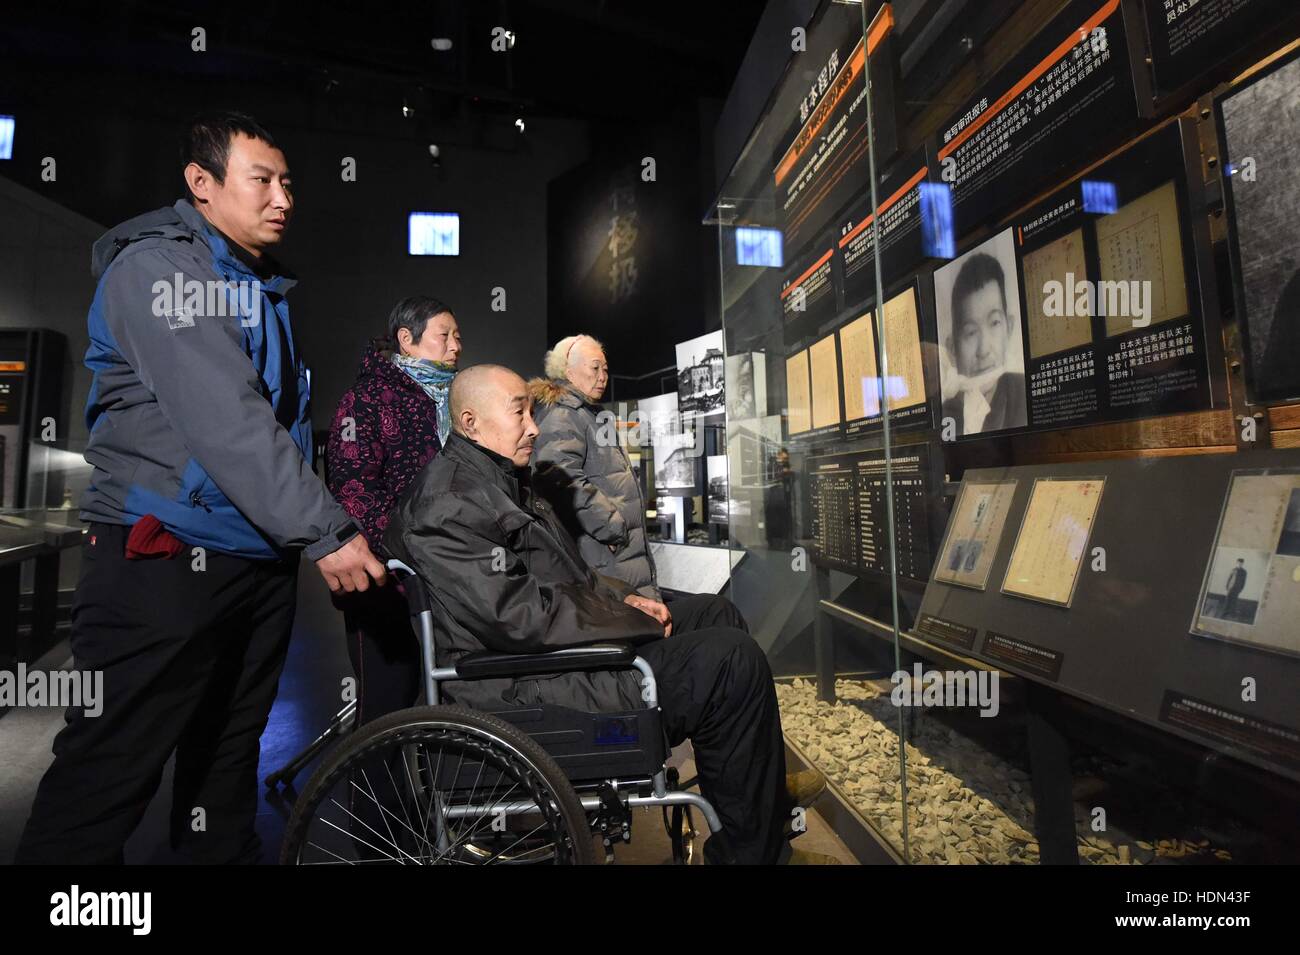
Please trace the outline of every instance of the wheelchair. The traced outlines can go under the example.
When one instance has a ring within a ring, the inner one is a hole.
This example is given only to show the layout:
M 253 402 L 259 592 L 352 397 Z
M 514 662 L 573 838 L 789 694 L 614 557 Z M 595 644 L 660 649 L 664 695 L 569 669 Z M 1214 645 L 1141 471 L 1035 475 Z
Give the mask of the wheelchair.
M 426 705 L 389 714 L 352 732 L 324 758 L 293 805 L 281 851 L 281 864 L 595 864 L 595 835 L 601 838 L 606 862 L 612 861 L 616 844 L 630 841 L 634 808 L 661 807 L 676 864 L 690 862 L 695 834 L 691 809 L 698 809 L 713 833 L 723 828 L 714 808 L 667 764 L 670 747 L 662 724 L 654 673 L 631 645 L 605 643 L 532 654 L 469 653 L 452 667 L 437 668 L 434 653 L 434 614 L 446 613 L 412 570 L 400 561 L 389 560 L 388 569 L 405 591 L 422 654 Z M 508 706 L 489 712 L 441 703 L 443 683 L 580 671 L 638 670 L 645 707 L 627 712 L 588 712 L 551 704 Z M 356 709 L 350 704 L 304 753 L 265 781 L 270 787 L 286 780 L 335 739 L 347 733 Z

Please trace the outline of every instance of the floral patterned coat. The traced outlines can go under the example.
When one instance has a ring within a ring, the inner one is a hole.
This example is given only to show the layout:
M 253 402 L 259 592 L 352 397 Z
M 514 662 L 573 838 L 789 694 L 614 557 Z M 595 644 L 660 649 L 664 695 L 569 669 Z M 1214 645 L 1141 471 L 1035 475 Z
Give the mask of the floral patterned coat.
M 330 431 L 327 447 L 329 490 L 358 525 L 373 552 L 381 553 L 382 536 L 398 497 L 440 449 L 442 442 L 438 433 L 436 404 L 421 387 L 392 362 L 392 351 L 379 342 L 372 342 L 362 360 L 355 384 L 341 398 Z

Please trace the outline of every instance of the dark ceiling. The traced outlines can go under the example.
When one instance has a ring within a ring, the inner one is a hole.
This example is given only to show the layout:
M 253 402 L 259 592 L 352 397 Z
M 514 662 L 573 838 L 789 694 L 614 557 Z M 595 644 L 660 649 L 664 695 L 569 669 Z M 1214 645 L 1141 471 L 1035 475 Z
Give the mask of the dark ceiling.
M 721 99 L 726 95 L 762 10 L 763 1 L 687 2 L 680 0 L 447 0 L 402 3 L 374 0 L 363 3 L 216 3 L 191 0 L 123 0 L 106 3 L 72 3 L 55 1 L 6 12 L 0 40 L 0 71 L 6 74 L 0 97 L 25 75 L 48 83 L 52 74 L 71 87 L 121 76 L 246 81 L 260 79 L 347 102 L 400 111 L 404 100 L 413 114 L 439 122 L 477 111 L 572 117 L 600 123 L 644 119 L 702 97 Z M 517 41 L 506 54 L 491 49 L 494 27 L 512 31 Z M 204 27 L 208 52 L 201 56 L 191 51 L 191 29 Z M 434 37 L 451 39 L 451 50 L 439 53 L 430 45 Z

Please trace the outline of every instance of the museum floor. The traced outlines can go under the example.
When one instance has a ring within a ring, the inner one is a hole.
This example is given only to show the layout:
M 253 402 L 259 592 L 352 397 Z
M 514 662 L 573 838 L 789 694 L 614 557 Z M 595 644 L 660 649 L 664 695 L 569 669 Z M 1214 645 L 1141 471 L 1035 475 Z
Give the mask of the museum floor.
M 304 572 L 301 578 L 299 608 L 287 666 L 262 744 L 260 778 L 275 769 L 314 738 L 337 710 L 340 674 L 351 673 L 341 633 L 341 621 L 317 575 Z M 51 743 L 62 723 L 61 709 L 14 709 L 0 716 L 0 752 L 6 753 L 6 764 L 0 778 L 0 865 L 11 860 L 40 777 L 51 760 Z M 168 765 L 160 791 L 125 851 L 128 864 L 177 862 L 165 843 L 172 768 Z M 632 843 L 617 850 L 618 864 L 667 864 L 672 853 L 658 813 L 643 810 L 634 816 Z M 273 862 L 281 841 L 288 810 L 282 800 L 268 799 L 267 790 L 261 786 L 257 826 L 264 845 L 264 862 Z M 808 815 L 809 830 L 797 841 L 800 848 L 836 856 L 845 864 L 853 864 L 854 857 L 814 811 Z M 68 667 L 66 642 L 57 646 L 37 666 L 41 669 Z M 693 775 L 689 745 L 674 752 L 674 761 L 682 766 L 683 776 Z M 298 784 L 306 783 L 310 769 L 299 775 Z M 698 850 L 694 862 L 702 861 Z

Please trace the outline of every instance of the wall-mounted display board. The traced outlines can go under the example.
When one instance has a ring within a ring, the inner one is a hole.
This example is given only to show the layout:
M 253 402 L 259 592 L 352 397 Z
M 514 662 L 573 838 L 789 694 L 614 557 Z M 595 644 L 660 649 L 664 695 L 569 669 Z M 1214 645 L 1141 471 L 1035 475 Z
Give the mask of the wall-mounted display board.
M 1207 333 L 1207 318 L 1219 315 L 1211 247 L 1194 130 L 1186 120 L 1165 125 L 1039 203 L 1008 219 L 1007 227 L 934 272 L 942 400 L 941 418 L 956 439 L 1005 431 L 1052 429 L 1208 409 L 1226 401 L 1220 335 Z
M 807 331 L 834 317 L 837 310 L 837 294 L 835 280 L 834 244 L 829 233 L 815 243 L 802 255 L 792 260 L 785 271 L 780 293 L 780 297 L 785 324 L 785 341 L 790 342 L 803 336 Z
M 889 576 L 891 549 L 901 577 L 924 583 L 929 577 L 934 555 L 933 537 L 937 496 L 941 494 L 941 478 L 934 472 L 928 444 L 896 446 L 889 458 L 895 523 L 892 539 L 887 518 L 887 499 L 886 456 L 883 449 L 810 457 L 806 463 L 807 535 L 811 542 L 811 557 L 818 565 L 863 575 Z
M 1129 26 L 1120 0 L 1075 0 L 941 125 L 935 152 L 942 180 L 951 184 L 955 235 L 965 235 L 1029 198 L 1045 184 L 1058 181 L 1134 133 L 1138 120 L 1138 104 L 1128 45 Z
M 1290 21 L 1292 37 L 1300 17 L 1300 6 L 1290 0 L 1142 0 L 1155 97 L 1164 98 L 1200 80 L 1208 80 L 1218 66 L 1230 65 L 1263 38 L 1282 38 Z
M 1236 314 L 1241 332 L 1248 391 L 1254 401 L 1300 399 L 1300 214 L 1300 164 L 1296 163 L 1297 130 L 1300 126 L 1300 53 L 1294 53 L 1216 99 L 1215 112 L 1223 153 L 1219 166 L 1223 175 Z
M 992 664 L 1300 780 L 1300 628 L 1300 450 L 1251 451 L 1248 470 L 1239 456 L 1214 454 L 967 470 L 933 578 L 927 586 L 914 630 L 924 638 L 954 647 Z
M 878 229 L 881 252 L 881 273 L 884 282 L 889 283 L 909 272 L 925 258 L 942 254 L 929 237 L 935 233 L 923 227 L 923 221 L 940 213 L 929 206 L 933 200 L 924 150 L 918 150 L 896 164 L 877 189 L 877 208 L 872 212 L 869 183 L 841 219 L 836 244 L 842 278 L 842 307 L 852 306 L 876 297 L 875 241 Z
M 891 6 L 884 5 L 864 37 L 861 5 L 828 4 L 806 31 L 806 49 L 797 53 L 796 75 L 789 78 L 776 108 L 789 111 L 789 129 L 780 140 L 773 164 L 775 195 L 788 255 L 798 256 L 850 199 L 869 186 L 867 107 L 867 60 L 870 64 L 876 162 L 885 163 L 897 148 L 895 95 L 898 67 L 892 43 L 893 19 Z M 796 83 L 800 69 L 808 82 Z

